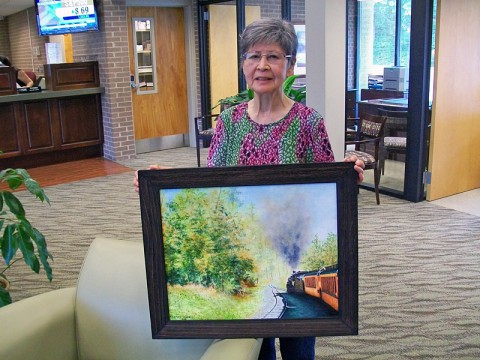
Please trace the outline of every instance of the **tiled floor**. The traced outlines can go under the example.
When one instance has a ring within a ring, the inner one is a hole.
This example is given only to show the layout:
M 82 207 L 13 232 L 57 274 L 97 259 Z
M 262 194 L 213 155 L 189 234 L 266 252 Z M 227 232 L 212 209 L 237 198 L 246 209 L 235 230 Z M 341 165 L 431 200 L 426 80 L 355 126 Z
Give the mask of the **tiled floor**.
M 451 196 L 433 201 L 430 203 L 440 206 L 460 211 L 474 215 L 480 217 L 480 189 L 476 189 L 470 191 Z

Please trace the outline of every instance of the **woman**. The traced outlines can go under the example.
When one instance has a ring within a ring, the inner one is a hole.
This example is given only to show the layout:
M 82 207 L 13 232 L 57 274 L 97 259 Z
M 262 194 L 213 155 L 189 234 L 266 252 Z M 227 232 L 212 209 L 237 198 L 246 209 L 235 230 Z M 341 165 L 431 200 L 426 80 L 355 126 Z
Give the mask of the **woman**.
M 243 103 L 223 111 L 218 118 L 207 161 L 208 166 L 224 166 L 332 162 L 334 158 L 323 119 L 316 111 L 292 100 L 283 93 L 283 82 L 288 76 L 293 75 L 298 42 L 293 25 L 285 21 L 277 19 L 264 19 L 251 23 L 241 35 L 240 46 L 243 60 L 242 67 L 248 87 L 254 91 L 254 98 L 247 103 Z M 291 360 L 314 359 L 315 337 L 280 338 L 280 348 L 283 360 Z M 259 359 L 276 359 L 274 339 L 264 339 Z M 351 158 L 345 161 L 356 161 L 356 170 L 359 175 L 359 182 L 363 181 L 363 162 Z
M 29 88 L 33 86 L 34 85 L 34 81 L 22 70 L 15 67 L 14 68 L 16 73 L 16 77 L 18 86 L 16 87 L 24 87 Z M 0 66 L 7 66 L 11 67 L 12 65 L 10 61 L 7 57 L 3 56 L 0 56 Z
M 254 91 L 254 99 L 223 111 L 218 118 L 207 161 L 208 166 L 226 166 L 333 162 L 334 158 L 323 119 L 318 112 L 288 98 L 283 91 L 283 81 L 293 73 L 298 42 L 293 25 L 285 21 L 277 19 L 264 19 L 251 23 L 241 35 L 240 46 L 243 59 L 242 67 L 248 87 Z M 283 360 L 314 360 L 315 337 L 302 338 L 280 338 L 280 348 Z M 274 338 L 264 339 L 259 359 L 275 359 L 276 355 Z M 359 182 L 363 181 L 363 162 L 354 158 L 344 160 L 355 162 L 355 169 L 358 173 Z M 136 175 L 134 183 L 138 192 L 138 179 Z M 159 169 L 159 165 L 152 165 L 149 169 Z

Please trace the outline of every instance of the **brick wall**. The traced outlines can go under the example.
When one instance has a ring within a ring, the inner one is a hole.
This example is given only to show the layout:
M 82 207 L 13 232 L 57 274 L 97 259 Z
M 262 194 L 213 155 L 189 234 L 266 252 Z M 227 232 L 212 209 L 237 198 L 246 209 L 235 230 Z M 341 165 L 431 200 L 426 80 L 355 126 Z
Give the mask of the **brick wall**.
M 356 87 L 356 75 L 355 77 L 356 69 L 357 33 L 357 25 L 356 25 L 358 13 L 357 8 L 357 0 L 347 0 L 347 66 L 347 71 L 346 75 L 347 81 L 347 89 L 352 89 Z
M 8 27 L 8 18 L 4 18 L 3 20 L 0 20 L 0 55 L 6 56 L 10 58 L 11 57 L 10 50 L 10 45 Z
M 100 22 L 100 31 L 75 34 L 71 35 L 75 61 L 92 60 L 97 60 L 99 64 L 101 85 L 106 89 L 102 99 L 102 109 L 104 132 L 104 156 L 109 159 L 116 160 L 131 158 L 135 156 L 135 149 L 131 92 L 129 80 L 129 53 L 127 15 L 125 0 L 106 0 L 99 2 Z
M 36 23 L 35 11 L 34 6 L 28 9 L 12 15 L 7 18 L 7 29 L 10 47 L 10 59 L 13 65 L 24 70 L 33 71 L 38 74 L 43 74 L 43 65 L 46 61 L 45 44 L 49 37 L 42 37 L 38 35 Z M 35 48 L 39 49 L 39 55 L 33 54 Z

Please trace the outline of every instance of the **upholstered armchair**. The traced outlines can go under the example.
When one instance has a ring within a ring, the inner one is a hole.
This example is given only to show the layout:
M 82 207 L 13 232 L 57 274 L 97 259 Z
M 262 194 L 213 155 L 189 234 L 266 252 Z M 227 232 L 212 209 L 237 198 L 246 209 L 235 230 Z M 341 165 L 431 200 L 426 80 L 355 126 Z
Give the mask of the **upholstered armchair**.
M 383 116 L 368 114 L 364 114 L 359 120 L 358 128 L 355 133 L 355 140 L 345 142 L 347 149 L 345 153 L 345 157 L 355 156 L 364 162 L 365 166 L 364 170 L 374 170 L 374 185 L 377 204 L 380 204 L 379 190 L 380 176 L 380 163 L 382 158 L 381 145 L 386 118 Z M 355 149 L 348 149 L 348 145 L 354 145 Z
M 170 360 L 180 359 L 184 360 L 257 359 L 262 339 L 231 339 L 221 340 L 199 339 L 173 339 L 164 340 L 152 339 L 148 303 L 143 247 L 143 243 L 100 238 L 96 238 L 91 245 L 81 270 L 76 288 L 68 288 L 52 291 L 16 302 L 0 309 L 0 359 L 19 360 L 70 359 L 121 360 L 143 359 Z
M 383 149 L 384 153 L 382 157 L 381 166 L 382 174 L 384 174 L 385 166 L 385 159 L 390 159 L 392 156 L 395 161 L 398 154 L 406 154 L 407 142 L 406 133 L 407 135 L 408 111 L 406 110 L 400 110 L 378 109 L 379 114 L 385 116 L 386 118 L 384 133 Z

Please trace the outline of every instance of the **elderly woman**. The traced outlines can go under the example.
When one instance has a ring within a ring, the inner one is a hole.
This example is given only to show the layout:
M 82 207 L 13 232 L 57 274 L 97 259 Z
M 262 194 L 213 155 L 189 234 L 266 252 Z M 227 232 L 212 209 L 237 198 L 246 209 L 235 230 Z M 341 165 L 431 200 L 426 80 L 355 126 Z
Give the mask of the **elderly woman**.
M 283 83 L 286 78 L 293 74 L 298 41 L 293 25 L 281 19 L 262 19 L 247 26 L 240 39 L 240 46 L 243 61 L 242 66 L 248 87 L 254 91 L 254 98 L 250 101 L 225 110 L 219 117 L 209 151 L 208 166 L 256 165 L 325 162 L 333 162 L 334 158 L 322 116 L 316 111 L 290 99 L 283 93 Z M 353 159 L 346 159 L 346 161 L 356 161 L 356 169 L 359 174 L 359 183 L 363 180 L 363 162 Z
M 283 81 L 294 72 L 298 40 L 292 24 L 278 19 L 264 19 L 252 23 L 246 28 L 241 37 L 240 46 L 243 60 L 242 67 L 248 86 L 254 93 L 254 99 L 227 109 L 220 114 L 210 148 L 207 162 L 210 167 L 223 166 L 333 162 L 334 157 L 322 116 L 313 109 L 294 101 L 283 93 Z M 280 349 L 283 360 L 293 360 L 314 359 L 315 337 L 303 337 L 301 338 L 280 338 Z M 259 359 L 276 359 L 275 338 L 264 339 Z M 355 168 L 358 173 L 359 182 L 363 181 L 363 162 L 354 158 L 344 159 L 355 163 Z M 138 179 L 135 175 L 134 184 L 138 192 Z M 149 169 L 161 169 L 159 165 L 152 165 Z
M 208 166 L 224 166 L 332 162 L 334 157 L 322 116 L 313 109 L 292 100 L 284 94 L 283 83 L 286 78 L 293 74 L 298 42 L 293 25 L 285 21 L 277 19 L 264 19 L 252 23 L 246 28 L 241 37 L 240 46 L 243 61 L 242 66 L 248 87 L 253 90 L 254 96 L 252 100 L 227 109 L 220 114 L 209 151 Z M 303 338 L 280 338 L 280 348 L 283 360 L 293 360 L 314 359 L 315 337 L 305 337 Z M 264 339 L 259 359 L 276 359 L 274 339 Z M 344 161 L 356 161 L 355 168 L 359 175 L 359 183 L 363 180 L 363 162 L 353 157 Z

